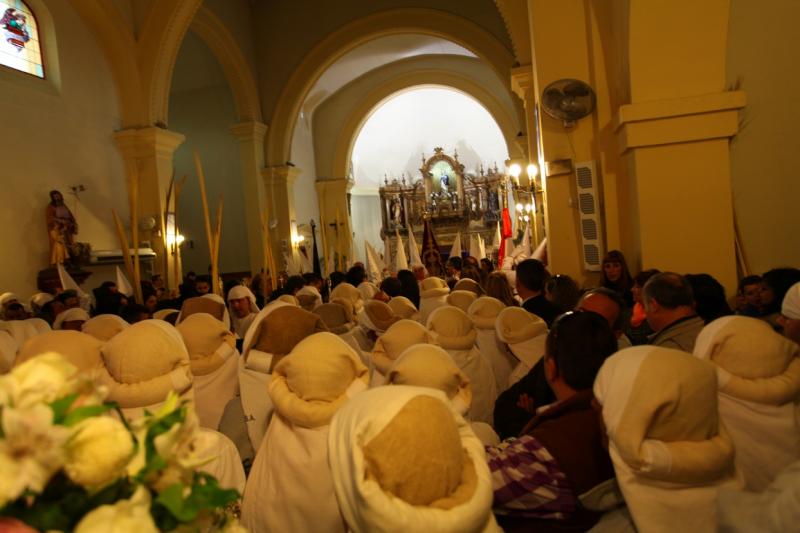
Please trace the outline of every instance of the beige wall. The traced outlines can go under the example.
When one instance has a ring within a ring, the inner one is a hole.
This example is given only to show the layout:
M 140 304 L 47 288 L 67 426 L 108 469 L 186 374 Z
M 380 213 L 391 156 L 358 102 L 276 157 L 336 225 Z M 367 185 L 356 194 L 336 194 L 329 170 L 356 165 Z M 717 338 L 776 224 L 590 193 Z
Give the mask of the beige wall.
M 771 0 L 767 3 L 744 0 L 732 0 L 729 28 L 727 78 L 730 85 L 739 81 L 747 96 L 747 106 L 740 115 L 741 130 L 731 143 L 731 169 L 734 205 L 742 239 L 752 272 L 759 273 L 778 266 L 800 266 L 800 240 L 796 234 L 800 224 L 800 213 L 795 204 L 800 195 L 800 183 L 796 163 L 800 134 L 797 129 L 800 116 L 800 73 L 797 68 L 800 51 L 796 39 L 796 23 L 800 18 L 800 2 L 793 0 Z
M 90 243 L 95 249 L 119 248 L 112 224 L 111 207 L 116 208 L 122 217 L 127 218 L 127 197 L 121 160 L 110 135 L 120 124 L 114 84 L 103 54 L 88 29 L 67 2 L 47 1 L 57 43 L 45 40 L 44 46 L 56 47 L 60 70 L 60 86 L 0 67 L 0 113 L 5 119 L 0 130 L 0 145 L 4 160 L 0 168 L 0 252 L 4 260 L 0 272 L 0 291 L 11 290 L 26 298 L 35 290 L 37 272 L 48 266 L 49 248 L 45 223 L 45 210 L 50 189 L 57 188 L 63 192 L 80 225 L 79 241 Z M 75 197 L 68 195 L 69 186 L 83 184 L 87 189 L 76 204 Z M 47 26 L 49 17 L 40 10 L 39 23 Z M 92 288 L 102 281 L 95 275 L 86 284 Z M 56 71 L 52 62 L 45 70 Z
M 170 129 L 186 136 L 186 140 L 175 152 L 175 173 L 177 177 L 186 175 L 188 179 L 180 197 L 179 214 L 179 229 L 187 239 L 182 248 L 183 271 L 195 270 L 199 275 L 207 272 L 209 261 L 208 246 L 198 182 L 192 152 L 197 151 L 201 158 L 205 175 L 210 215 L 214 221 L 219 195 L 224 193 L 224 205 L 219 264 L 220 272 L 250 271 L 247 231 L 252 230 L 245 224 L 242 172 L 238 143 L 229 129 L 238 120 L 232 95 L 220 66 L 203 42 L 190 32 L 186 37 L 178 56 L 169 108 Z

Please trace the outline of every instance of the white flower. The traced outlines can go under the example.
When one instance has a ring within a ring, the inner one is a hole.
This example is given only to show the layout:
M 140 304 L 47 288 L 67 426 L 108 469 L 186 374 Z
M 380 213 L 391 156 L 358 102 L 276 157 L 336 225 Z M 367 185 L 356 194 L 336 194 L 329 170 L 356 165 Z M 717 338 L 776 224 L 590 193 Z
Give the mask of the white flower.
M 2 425 L 4 436 L 0 443 L 0 507 L 15 499 L 26 489 L 41 492 L 54 473 L 62 467 L 64 460 L 64 445 L 70 434 L 70 428 L 53 425 L 53 413 L 49 406 L 39 404 L 26 409 L 18 409 L 5 406 L 2 411 Z
M 67 475 L 73 482 L 90 489 L 97 489 L 126 474 L 125 469 L 134 452 L 134 446 L 130 433 L 120 421 L 110 416 L 100 416 L 85 419 L 76 426 L 73 434 L 66 445 L 66 462 L 64 469 Z
M 35 357 L 16 367 L 8 374 L 0 378 L 0 388 L 3 392 L 0 396 L 4 401 L 18 408 L 26 408 L 36 404 L 48 403 L 75 392 L 78 385 L 82 380 L 78 380 L 78 369 L 59 354 L 50 352 Z
M 93 533 L 97 532 L 110 533 L 157 533 L 158 530 L 150 514 L 150 494 L 146 488 L 140 485 L 129 500 L 121 500 L 112 505 L 104 505 L 95 509 L 83 517 L 76 527 L 75 533 Z

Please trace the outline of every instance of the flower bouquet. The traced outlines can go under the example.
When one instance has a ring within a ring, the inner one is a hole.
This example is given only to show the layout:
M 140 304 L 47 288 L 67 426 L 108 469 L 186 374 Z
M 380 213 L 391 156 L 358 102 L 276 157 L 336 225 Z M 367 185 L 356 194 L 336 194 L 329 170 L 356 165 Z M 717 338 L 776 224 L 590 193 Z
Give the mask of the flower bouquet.
M 236 516 L 239 495 L 237 491 L 221 489 L 214 477 L 198 471 L 198 467 L 214 458 L 197 456 L 199 429 L 194 413 L 172 393 L 156 411 L 128 423 L 114 403 L 104 403 L 105 391 L 57 353 L 47 353 L 31 359 L 0 378 L 0 530 L 75 531 L 79 533 L 99 531 L 135 531 L 210 530 L 241 531 Z

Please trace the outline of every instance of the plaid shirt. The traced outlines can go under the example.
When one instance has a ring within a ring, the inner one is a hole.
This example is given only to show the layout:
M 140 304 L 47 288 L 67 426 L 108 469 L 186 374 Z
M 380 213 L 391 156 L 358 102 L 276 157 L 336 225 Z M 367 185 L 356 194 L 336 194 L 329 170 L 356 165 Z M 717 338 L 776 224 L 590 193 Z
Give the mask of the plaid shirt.
M 570 485 L 565 474 L 561 471 L 554 458 L 542 444 L 532 436 L 525 436 L 505 440 L 500 445 L 486 448 L 488 462 L 491 472 L 494 491 L 494 509 L 499 514 L 505 514 L 555 520 L 564 519 L 576 510 L 577 503 Z

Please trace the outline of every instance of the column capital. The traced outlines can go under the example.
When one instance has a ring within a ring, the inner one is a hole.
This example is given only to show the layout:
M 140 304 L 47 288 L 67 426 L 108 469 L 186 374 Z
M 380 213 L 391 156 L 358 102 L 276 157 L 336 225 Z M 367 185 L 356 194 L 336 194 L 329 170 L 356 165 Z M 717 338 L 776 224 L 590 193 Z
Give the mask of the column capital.
M 301 170 L 297 167 L 285 165 L 278 165 L 274 166 L 269 166 L 265 167 L 260 171 L 265 184 L 271 187 L 275 185 L 285 185 L 289 187 L 293 186 L 294 182 L 300 173 Z
M 253 141 L 262 145 L 269 127 L 265 124 L 257 121 L 249 121 L 236 124 L 230 127 L 231 133 L 236 137 L 239 142 L 248 142 Z
M 512 90 L 524 103 L 526 107 L 533 103 L 535 90 L 533 69 L 531 64 L 511 68 L 511 86 Z
M 146 128 L 133 128 L 116 131 L 113 135 L 116 144 L 121 153 L 126 157 L 142 158 L 151 156 L 154 152 L 158 156 L 171 158 L 174 152 L 185 140 L 185 136 L 179 133 L 156 127 L 148 127 Z
M 740 90 L 727 92 L 623 105 L 619 108 L 615 126 L 620 153 L 639 147 L 671 144 L 733 137 L 738 132 L 739 124 L 738 111 L 746 105 L 745 93 Z

